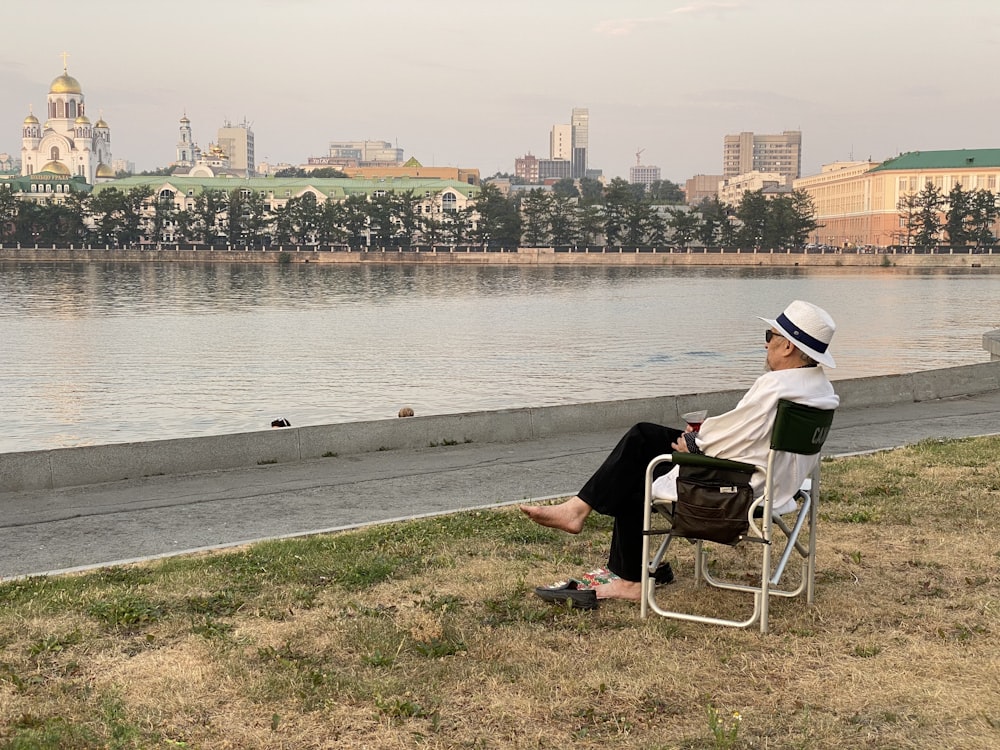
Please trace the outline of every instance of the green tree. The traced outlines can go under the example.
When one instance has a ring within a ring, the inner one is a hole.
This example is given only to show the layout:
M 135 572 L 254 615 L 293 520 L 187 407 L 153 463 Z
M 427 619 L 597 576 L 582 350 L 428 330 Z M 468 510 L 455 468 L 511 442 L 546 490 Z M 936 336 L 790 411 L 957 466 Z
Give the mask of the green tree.
M 521 242 L 522 220 L 517 199 L 503 194 L 494 183 L 483 183 L 474 204 L 478 217 L 475 239 L 484 246 L 503 247 L 518 247 Z
M 242 221 L 244 229 L 243 241 L 250 246 L 260 247 L 264 245 L 268 237 L 272 222 L 272 218 L 266 208 L 264 196 L 249 189 L 243 197 L 242 215 Z
M 176 228 L 175 233 L 175 238 L 180 241 L 186 242 L 190 242 L 194 239 L 193 232 L 195 219 L 192 213 L 186 209 L 182 209 L 174 215 L 174 219 Z
M 814 201 L 808 193 L 802 190 L 794 190 L 787 198 L 790 205 L 790 227 L 791 233 L 786 243 L 795 246 L 801 246 L 807 244 L 809 235 L 819 228 L 819 224 L 815 220 L 816 211 Z
M 323 217 L 323 212 L 316 195 L 311 191 L 307 191 L 290 200 L 291 207 L 293 239 L 300 244 L 316 243 Z
M 667 211 L 670 217 L 667 221 L 667 225 L 672 231 L 672 236 L 673 242 L 680 246 L 687 246 L 697 236 L 700 222 L 698 214 L 693 211 L 688 211 L 680 209 L 671 209 Z
M 621 178 L 614 178 L 605 190 L 604 199 L 604 215 L 605 219 L 604 232 L 606 243 L 610 246 L 619 245 L 626 241 L 630 229 L 634 224 L 633 218 L 637 202 L 636 195 L 631 185 Z
M 85 220 L 88 215 L 91 193 L 80 190 L 69 192 L 64 202 L 65 211 L 62 230 L 64 242 L 73 245 L 86 244 L 90 231 Z
M 442 220 L 436 218 L 430 214 L 424 214 L 420 217 L 419 224 L 419 230 L 422 240 L 422 244 L 433 246 L 440 244 L 445 241 L 447 234 Z
M 550 213 L 549 226 L 552 245 L 560 246 L 573 245 L 577 244 L 580 238 L 578 212 L 575 198 L 565 195 L 558 195 L 553 193 L 550 197 L 549 207 Z
M 351 194 L 342 202 L 342 227 L 347 241 L 350 247 L 355 249 L 367 246 L 368 242 L 368 236 L 367 232 L 369 219 L 368 204 L 367 196 L 363 194 Z
M 552 185 L 552 194 L 561 198 L 569 198 L 576 199 L 580 197 L 580 194 L 573 179 L 569 178 L 562 178 Z
M 196 240 L 207 244 L 212 243 L 223 234 L 220 224 L 221 216 L 225 211 L 227 198 L 225 192 L 217 189 L 205 189 L 196 196 L 192 210 L 194 236 Z
M 393 233 L 393 218 L 394 214 L 392 198 L 389 193 L 379 194 L 375 193 L 369 200 L 368 207 L 370 242 L 372 247 L 385 247 L 390 246 Z
M 19 205 L 19 201 L 15 196 L 11 185 L 0 183 L 0 242 L 9 242 L 13 240 L 15 234 Z
M 946 200 L 938 187 L 928 181 L 922 191 L 917 194 L 918 229 L 915 239 L 915 244 L 920 247 L 929 247 L 937 244 L 941 228 L 940 214 Z
M 701 243 L 706 246 L 713 246 L 721 242 L 723 225 L 729 225 L 728 214 L 728 207 L 720 202 L 717 197 L 703 199 L 697 208 L 700 218 L 696 232 L 696 236 Z
M 579 184 L 579 189 L 581 197 L 581 201 L 583 205 L 593 205 L 602 203 L 604 196 L 604 187 L 600 181 L 592 178 L 581 178 Z
M 19 206 L 15 221 L 13 236 L 14 240 L 24 246 L 32 246 L 40 242 L 40 235 L 44 232 L 45 214 L 43 207 L 32 201 L 25 201 Z
M 161 241 L 164 230 L 174 218 L 177 212 L 174 202 L 175 196 L 168 191 L 164 191 L 156 197 L 153 207 L 154 211 L 152 219 L 150 223 L 148 239 L 152 242 L 157 242 Z
M 996 238 L 993 232 L 993 228 L 1000 214 L 997 202 L 997 196 L 988 190 L 978 189 L 972 193 L 970 204 L 969 227 L 971 241 L 977 246 L 991 246 L 996 244 Z
M 585 245 L 591 245 L 596 244 L 603 233 L 604 221 L 604 211 L 602 206 L 598 205 L 587 204 L 579 207 L 578 214 L 578 236 L 581 243 Z
M 153 189 L 147 185 L 143 185 L 134 188 L 125 193 L 123 200 L 124 205 L 121 229 L 119 240 L 126 245 L 138 244 L 144 237 L 148 237 L 148 222 L 145 216 L 145 207 L 153 196 Z
M 523 218 L 523 242 L 529 247 L 547 246 L 551 240 L 550 232 L 552 199 L 550 194 L 540 189 L 535 188 L 522 197 L 521 206 L 521 211 Z
M 248 211 L 245 207 L 245 195 L 242 189 L 237 188 L 229 192 L 227 198 L 228 210 L 226 216 L 224 229 L 228 244 L 233 247 L 246 246 L 251 244 L 248 240 L 245 224 L 245 216 Z
M 945 214 L 944 230 L 947 235 L 949 245 L 953 247 L 963 247 L 969 244 L 972 239 L 971 221 L 972 217 L 972 193 L 965 191 L 960 183 L 956 182 L 949 193 L 947 201 L 947 210 Z
M 474 208 L 467 207 L 445 212 L 443 224 L 443 228 L 452 243 L 458 245 L 468 244 L 473 238 Z
M 420 203 L 420 198 L 414 194 L 412 190 L 408 190 L 401 193 L 392 193 L 392 212 L 394 224 L 394 231 L 393 240 L 395 244 L 404 247 L 411 247 L 419 230 L 419 224 L 417 210 Z
M 345 214 L 343 204 L 332 199 L 328 199 L 321 204 L 321 216 L 317 239 L 320 244 L 338 244 L 344 241 L 347 234 L 343 227 L 343 222 Z
M 335 167 L 321 167 L 304 174 L 300 176 L 319 178 L 336 178 L 345 179 L 350 177 L 345 172 Z
M 913 193 L 908 193 L 901 196 L 897 202 L 896 208 L 899 213 L 902 226 L 905 230 L 905 240 L 900 244 L 911 245 L 914 237 L 919 233 L 919 203 L 917 195 Z
M 762 190 L 745 192 L 736 211 L 736 217 L 740 223 L 740 227 L 737 233 L 737 240 L 743 247 L 765 248 L 768 237 L 768 204 Z
M 649 199 L 656 203 L 677 205 L 685 203 L 685 196 L 683 188 L 676 184 L 668 180 L 658 180 L 652 182 L 648 190 Z
M 93 233 L 97 244 L 106 245 L 114 245 L 125 241 L 124 237 L 126 222 L 126 215 L 129 210 L 129 205 L 124 194 L 116 188 L 110 187 L 92 195 L 89 203 L 90 217 L 93 228 Z

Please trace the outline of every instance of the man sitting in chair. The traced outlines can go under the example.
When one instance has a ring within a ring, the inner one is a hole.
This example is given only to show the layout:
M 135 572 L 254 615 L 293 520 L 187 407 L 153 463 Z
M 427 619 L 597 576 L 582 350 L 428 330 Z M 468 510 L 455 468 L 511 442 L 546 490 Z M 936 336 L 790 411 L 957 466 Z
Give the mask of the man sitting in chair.
M 759 377 L 733 410 L 704 420 L 698 432 L 680 430 L 651 423 L 638 423 L 628 431 L 576 496 L 558 505 L 519 507 L 536 524 L 578 534 L 592 509 L 615 518 L 607 568 L 619 578 L 596 586 L 596 599 L 641 600 L 642 544 L 646 467 L 655 456 L 670 452 L 694 452 L 766 467 L 771 431 L 776 415 L 778 401 L 782 399 L 821 409 L 835 409 L 840 402 L 821 366 L 836 367 L 829 350 L 836 325 L 827 312 L 812 303 L 795 300 L 774 320 L 761 318 L 770 327 L 765 331 L 766 353 L 766 372 Z M 819 457 L 785 454 L 775 472 L 782 477 L 773 501 L 774 513 L 781 514 L 796 509 L 793 496 Z M 660 499 L 675 500 L 677 468 L 668 462 L 659 465 L 653 494 Z M 756 496 L 763 492 L 763 472 L 755 472 L 751 483 Z

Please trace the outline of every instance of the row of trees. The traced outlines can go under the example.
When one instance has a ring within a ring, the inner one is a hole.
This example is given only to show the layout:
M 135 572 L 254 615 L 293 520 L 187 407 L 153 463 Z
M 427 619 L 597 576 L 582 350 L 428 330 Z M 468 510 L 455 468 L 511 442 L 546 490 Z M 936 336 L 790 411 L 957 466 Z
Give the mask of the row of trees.
M 988 190 L 978 189 L 967 191 L 959 184 L 954 185 L 946 197 L 934 183 L 927 182 L 922 191 L 901 197 L 898 206 L 905 234 L 905 244 L 923 247 L 937 245 L 944 239 L 950 246 L 986 246 L 996 244 L 993 228 L 1000 214 L 997 196 Z
M 453 207 L 434 214 L 419 210 L 426 200 L 408 191 L 349 196 L 343 201 L 321 201 L 310 191 L 271 209 L 259 193 L 241 188 L 228 191 L 206 189 L 197 196 L 189 209 L 178 210 L 173 194 L 155 195 L 148 186 L 125 192 L 109 187 L 97 193 L 70 192 L 65 201 L 36 203 L 18 200 L 9 189 L 0 188 L 0 241 L 50 245 L 130 245 L 163 241 L 257 247 L 273 244 L 341 244 L 382 247 L 409 246 L 415 244 L 473 244 L 508 247 L 570 245 L 730 245 L 776 247 L 804 244 L 816 226 L 811 198 L 799 192 L 768 199 L 760 192 L 747 194 L 736 208 L 709 199 L 694 211 L 685 206 L 659 204 L 646 189 L 616 178 L 606 187 L 595 180 L 559 181 L 550 192 L 538 189 L 505 195 L 492 183 L 483 184 L 475 202 L 464 208 Z

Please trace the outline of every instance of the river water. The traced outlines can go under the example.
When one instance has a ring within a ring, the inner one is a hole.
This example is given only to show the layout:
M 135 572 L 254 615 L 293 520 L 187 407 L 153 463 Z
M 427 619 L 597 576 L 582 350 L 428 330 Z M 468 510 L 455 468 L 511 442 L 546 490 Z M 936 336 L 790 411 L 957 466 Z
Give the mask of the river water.
M 897 373 L 987 361 L 981 335 L 1000 326 L 1000 274 L 989 269 L 936 270 L 876 269 L 647 268 L 382 265 L 48 264 L 1 262 L 0 267 L 0 409 L 5 416 L 0 452 L 181 437 L 268 429 L 272 418 L 286 418 L 295 426 L 394 417 L 403 405 L 422 415 L 583 402 L 747 387 L 762 369 L 764 325 L 755 316 L 776 316 L 792 298 L 809 299 L 826 308 L 838 322 L 832 379 Z

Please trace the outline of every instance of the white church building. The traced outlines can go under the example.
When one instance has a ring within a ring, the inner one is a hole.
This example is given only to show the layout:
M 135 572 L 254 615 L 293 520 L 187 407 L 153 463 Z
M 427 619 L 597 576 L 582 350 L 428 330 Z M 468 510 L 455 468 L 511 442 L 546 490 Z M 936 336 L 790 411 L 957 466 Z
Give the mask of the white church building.
M 81 176 L 91 185 L 113 179 L 110 128 L 102 118 L 93 124 L 87 116 L 84 98 L 79 82 L 67 73 L 65 54 L 63 74 L 53 80 L 47 96 L 47 116 L 43 125 L 32 111 L 23 121 L 21 172 L 23 176 L 47 173 L 64 177 Z

